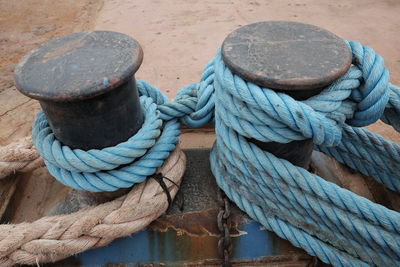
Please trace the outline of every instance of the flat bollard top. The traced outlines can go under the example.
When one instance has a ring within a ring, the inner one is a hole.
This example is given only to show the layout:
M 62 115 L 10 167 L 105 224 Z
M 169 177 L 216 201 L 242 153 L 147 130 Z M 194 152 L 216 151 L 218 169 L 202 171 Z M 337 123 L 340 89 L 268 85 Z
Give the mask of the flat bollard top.
M 52 40 L 33 50 L 24 57 L 15 69 L 15 83 L 20 92 L 39 101 L 49 124 L 57 139 L 64 145 L 85 150 L 102 148 L 115 145 L 125 141 L 141 128 L 143 121 L 143 116 L 139 101 L 139 97 L 134 75 L 143 61 L 143 53 L 139 44 L 129 36 L 119 33 L 107 31 L 94 31 L 75 33 Z
M 244 26 L 234 31 L 227 36 L 223 43 L 221 51 L 223 60 L 231 71 L 245 80 L 277 91 L 283 92 L 298 100 L 303 100 L 317 94 L 334 81 L 346 73 L 350 66 L 352 59 L 350 51 L 343 39 L 321 28 L 307 24 L 285 21 L 272 21 L 268 22 L 260 22 Z M 296 165 L 307 169 L 309 165 L 313 146 L 312 139 L 295 141 L 285 144 L 270 142 L 266 143 L 253 139 L 249 140 L 264 150 L 272 153 L 276 156 L 287 160 Z
M 327 86 L 344 74 L 349 68 L 351 64 L 351 54 L 344 40 L 330 32 L 312 25 L 286 21 L 271 21 L 269 22 L 260 22 L 244 26 L 230 33 L 224 41 L 222 47 L 222 58 L 231 71 L 247 81 L 273 89 L 292 91 L 321 88 Z
M 108 92 L 130 80 L 141 64 L 143 59 L 143 53 L 141 47 L 135 40 L 128 36 L 120 33 L 108 31 L 77 32 L 50 41 L 29 52 L 16 67 L 14 75 L 16 86 L 23 94 L 35 99 L 61 102 L 85 100 Z

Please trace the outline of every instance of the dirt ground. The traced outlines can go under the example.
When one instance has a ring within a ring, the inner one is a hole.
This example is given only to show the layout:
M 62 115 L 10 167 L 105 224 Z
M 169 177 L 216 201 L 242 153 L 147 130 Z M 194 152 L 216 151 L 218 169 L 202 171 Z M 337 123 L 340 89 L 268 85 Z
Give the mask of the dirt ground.
M 182 1 L 169 1 L 153 0 L 145 1 L 123 0 L 75 0 L 60 1 L 27 0 L 23 1 L 0 0 L 0 146 L 29 134 L 33 117 L 39 107 L 36 101 L 30 100 L 16 91 L 12 76 L 15 65 L 23 55 L 36 46 L 52 38 L 73 32 L 93 29 L 118 31 L 129 35 L 140 41 L 145 54 L 142 66 L 137 74 L 138 78 L 145 79 L 161 88 L 171 99 L 179 87 L 198 80 L 203 66 L 214 54 L 227 34 L 242 25 L 265 20 L 290 20 L 314 24 L 327 29 L 346 39 L 357 40 L 371 46 L 385 58 L 385 62 L 391 73 L 391 82 L 400 83 L 400 51 L 398 47 L 400 40 L 400 0 L 355 0 L 351 1 L 341 0 L 337 1 L 299 0 L 280 0 L 258 1 L 254 0 Z M 400 141 L 397 133 L 379 122 L 369 128 L 395 141 Z M 184 146 L 209 146 L 213 140 L 197 134 L 190 144 L 184 140 Z
M 37 101 L 32 100 L 20 94 L 14 86 L 13 77 L 13 70 L 21 57 L 35 47 L 53 38 L 77 31 L 82 31 L 92 29 L 94 20 L 98 11 L 102 5 L 102 1 L 92 0 L 82 0 L 80 1 L 68 0 L 47 1 L 39 0 L 15 1 L 9 0 L 0 0 L 0 145 L 6 144 L 19 138 L 30 134 L 30 125 L 36 112 L 39 108 Z
M 183 1 L 173 0 L 164 1 L 160 0 L 50 0 L 0 0 L 0 146 L 4 145 L 30 134 L 31 124 L 35 114 L 40 108 L 38 102 L 25 97 L 16 90 L 13 80 L 13 70 L 22 56 L 36 46 L 50 39 L 73 32 L 89 30 L 110 30 L 125 33 L 139 41 L 144 51 L 144 61 L 136 76 L 139 79 L 144 79 L 157 86 L 172 99 L 179 87 L 199 80 L 203 66 L 210 60 L 227 35 L 240 26 L 259 21 L 272 20 L 288 20 L 309 23 L 319 26 L 349 40 L 357 40 L 372 47 L 382 55 L 391 74 L 391 81 L 396 84 L 400 84 L 400 0 L 394 0 L 258 0 L 187 0 Z M 15 213 L 10 222 L 20 222 L 26 220 L 33 220 L 42 216 L 58 201 L 68 195 L 67 189 L 57 182 L 43 168 L 34 172 L 31 176 L 22 177 L 17 191 L 16 181 L 0 181 L 0 218 L 2 214 L 2 203 L 5 208 L 12 195 L 16 191 L 13 204 Z M 213 140 L 212 129 L 206 133 L 189 133 L 181 138 L 183 147 L 210 147 Z M 379 121 L 368 128 L 400 144 L 400 135 Z
M 118 31 L 129 35 L 138 40 L 144 49 L 144 61 L 136 76 L 157 86 L 171 98 L 175 95 L 177 89 L 187 84 L 199 80 L 203 66 L 211 59 L 227 35 L 240 26 L 260 21 L 273 20 L 286 20 L 302 22 L 316 25 L 331 31 L 339 36 L 348 40 L 356 40 L 372 47 L 382 55 L 391 74 L 391 81 L 400 85 L 400 50 L 397 46 L 400 42 L 400 0 L 328 0 L 324 1 L 316 0 L 204 0 L 168 1 L 154 0 L 144 1 L 106 0 L 96 19 L 94 29 Z M 368 128 L 400 144 L 400 135 L 389 126 L 385 125 L 380 121 Z M 197 134 L 194 138 L 181 138 L 184 147 L 196 147 L 211 146 L 213 139 L 206 136 Z

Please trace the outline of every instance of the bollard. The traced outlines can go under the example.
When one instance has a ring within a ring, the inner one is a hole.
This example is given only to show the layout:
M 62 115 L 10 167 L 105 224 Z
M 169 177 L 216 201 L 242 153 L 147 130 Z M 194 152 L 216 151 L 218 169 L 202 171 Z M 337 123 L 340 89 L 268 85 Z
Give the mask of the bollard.
M 64 145 L 85 150 L 98 149 L 115 145 L 126 140 L 137 132 L 143 123 L 143 116 L 140 106 L 134 75 L 142 62 L 143 53 L 139 44 L 129 36 L 119 33 L 107 31 L 92 31 L 75 33 L 50 41 L 33 50 L 20 61 L 15 70 L 15 80 L 17 89 L 27 96 L 38 100 L 57 139 Z
M 222 45 L 222 59 L 231 71 L 245 80 L 270 89 L 287 94 L 297 100 L 304 100 L 320 92 L 334 81 L 346 73 L 351 64 L 352 58 L 348 47 L 342 39 L 330 32 L 312 25 L 286 21 L 273 21 L 269 22 L 260 22 L 244 26 L 234 31 L 227 36 Z M 262 149 L 271 153 L 280 158 L 285 159 L 298 166 L 308 169 L 314 144 L 311 139 L 295 141 L 285 144 L 273 142 L 262 142 L 251 138 L 251 141 Z

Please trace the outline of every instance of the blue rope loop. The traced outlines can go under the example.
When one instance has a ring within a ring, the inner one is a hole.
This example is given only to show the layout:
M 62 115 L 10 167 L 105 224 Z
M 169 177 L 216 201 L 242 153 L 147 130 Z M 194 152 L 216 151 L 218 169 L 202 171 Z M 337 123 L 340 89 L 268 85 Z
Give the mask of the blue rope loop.
M 160 112 L 154 102 L 162 103 L 166 101 L 166 97 L 161 97 L 161 93 L 157 95 L 141 95 L 140 102 L 145 119 L 141 129 L 133 136 L 126 141 L 112 147 L 85 151 L 78 149 L 72 149 L 62 145 L 54 136 L 42 111 L 37 115 L 33 125 L 32 135 L 34 144 L 41 156 L 45 159 L 45 163 L 51 175 L 63 184 L 78 190 L 85 190 L 94 192 L 107 191 L 114 191 L 120 188 L 127 188 L 143 181 L 149 176 L 154 174 L 157 168 L 161 166 L 164 161 L 175 148 L 180 134 L 179 123 L 176 119 L 163 122 L 160 118 Z
M 197 128 L 209 123 L 214 125 L 214 105 L 215 107 L 214 98 L 214 66 L 212 59 L 205 67 L 200 82 L 191 84 L 183 87 L 179 89 L 174 101 L 169 102 L 167 99 L 158 89 L 142 80 L 137 81 L 140 94 L 151 96 L 154 99 L 156 99 L 155 103 L 157 104 L 161 114 L 160 118 L 164 120 L 169 120 L 175 118 L 179 118 L 180 122 L 191 128 Z
M 353 56 L 353 64 L 347 73 L 317 95 L 303 101 L 297 101 L 287 95 L 245 81 L 233 73 L 225 66 L 219 50 L 213 60 L 214 70 L 213 78 L 216 140 L 210 156 L 211 167 L 218 184 L 232 201 L 253 218 L 278 235 L 323 261 L 338 266 L 400 266 L 400 214 L 357 195 L 259 148 L 246 138 L 252 138 L 265 142 L 287 143 L 295 140 L 312 139 L 316 149 L 364 174 L 372 177 L 392 190 L 400 192 L 400 146 L 360 127 L 373 123 L 380 118 L 398 130 L 400 123 L 400 89 L 389 83 L 389 76 L 381 57 L 370 48 L 355 42 L 347 42 Z
M 389 74 L 383 63 L 383 59 L 370 48 L 359 43 L 346 41 L 353 57 L 353 64 L 347 73 L 323 90 L 320 94 L 303 101 L 297 101 L 287 95 L 249 83 L 234 74 L 225 66 L 219 49 L 216 55 L 205 67 L 200 81 L 181 88 L 173 101 L 169 101 L 157 88 L 143 81 L 137 81 L 143 112 L 146 116 L 142 129 L 127 141 L 112 147 L 96 150 L 83 151 L 62 146 L 54 137 L 44 115 L 39 113 L 33 125 L 33 139 L 51 174 L 62 183 L 79 190 L 100 191 L 110 191 L 131 186 L 151 176 L 175 148 L 178 141 L 180 122 L 194 129 L 207 123 L 214 124 L 217 138 L 210 156 L 211 168 L 219 186 L 225 191 L 226 195 L 251 217 L 278 235 L 323 261 L 338 266 L 400 266 L 400 214 L 368 200 L 325 180 L 270 153 L 262 150 L 246 139 L 253 138 L 263 142 L 287 143 L 296 140 L 312 139 L 316 149 L 364 174 L 372 177 L 392 190 L 400 192 L 400 149 L 398 145 L 360 127 L 373 123 L 380 119 L 400 132 L 400 88 L 389 83 Z

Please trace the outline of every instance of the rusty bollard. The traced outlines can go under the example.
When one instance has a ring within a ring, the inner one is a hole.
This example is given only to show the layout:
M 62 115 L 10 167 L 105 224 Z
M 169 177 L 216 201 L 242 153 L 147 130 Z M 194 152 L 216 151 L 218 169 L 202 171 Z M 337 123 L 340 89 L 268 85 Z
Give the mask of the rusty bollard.
M 231 71 L 245 80 L 276 91 L 285 93 L 297 100 L 304 100 L 320 92 L 334 81 L 347 72 L 351 64 L 351 54 L 343 39 L 328 31 L 312 25 L 286 21 L 273 21 L 269 22 L 260 22 L 244 26 L 234 31 L 226 37 L 222 46 L 222 58 Z M 279 158 L 283 158 L 298 166 L 308 169 L 312 153 L 313 143 L 311 139 L 295 141 L 285 144 L 270 142 L 266 143 L 253 139 L 249 140 L 264 150 L 272 153 Z
M 99 149 L 115 145 L 126 140 L 137 132 L 143 123 L 143 115 L 141 111 L 134 75 L 142 62 L 143 54 L 141 47 L 135 40 L 124 34 L 107 31 L 86 32 L 74 33 L 48 42 L 31 51 L 18 65 L 15 70 L 15 78 L 16 86 L 21 93 L 38 100 L 57 139 L 63 144 L 73 148 L 79 148 L 84 150 Z

